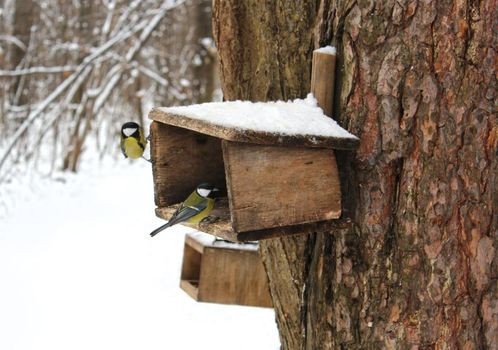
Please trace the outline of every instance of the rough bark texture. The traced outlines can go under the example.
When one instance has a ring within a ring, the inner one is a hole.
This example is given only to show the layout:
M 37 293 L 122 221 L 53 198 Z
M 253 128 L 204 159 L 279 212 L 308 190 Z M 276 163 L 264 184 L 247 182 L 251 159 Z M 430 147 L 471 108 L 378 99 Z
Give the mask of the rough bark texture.
M 331 232 L 261 241 L 261 251 L 269 279 L 283 349 L 498 349 L 498 188 L 497 143 L 498 139 L 496 58 L 498 17 L 496 1 L 417 1 L 413 0 L 355 1 L 258 1 L 214 0 L 214 36 L 219 49 L 223 91 L 226 99 L 270 100 L 303 97 L 309 90 L 312 48 L 334 43 L 338 48 L 336 82 L 335 119 L 362 139 L 357 153 L 337 152 L 343 191 L 343 215 L 351 217 L 351 228 Z

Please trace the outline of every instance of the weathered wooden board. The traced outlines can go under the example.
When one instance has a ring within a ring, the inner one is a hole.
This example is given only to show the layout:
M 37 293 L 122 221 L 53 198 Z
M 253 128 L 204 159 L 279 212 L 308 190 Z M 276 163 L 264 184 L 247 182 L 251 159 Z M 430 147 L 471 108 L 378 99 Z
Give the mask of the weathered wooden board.
M 181 279 L 188 281 L 194 281 L 199 279 L 199 277 L 201 266 L 201 260 L 204 247 L 201 243 L 191 238 L 190 236 L 186 235 L 185 240 L 183 259 L 183 264 L 181 274 Z M 184 263 L 188 261 L 188 264 Z
M 242 232 L 328 220 L 339 218 L 341 213 L 341 201 L 340 186 L 336 162 L 333 152 L 327 149 L 317 149 L 298 147 L 265 146 L 231 142 L 223 140 L 222 144 L 226 175 L 226 180 L 233 228 L 237 232 Z
M 220 203 L 215 204 L 216 209 L 212 212 L 213 221 L 196 224 L 181 223 L 184 225 L 223 239 L 232 242 L 245 242 L 301 234 L 310 234 L 318 232 L 327 232 L 334 228 L 343 228 L 349 225 L 347 221 L 341 220 L 324 221 L 265 229 L 252 231 L 240 232 L 235 232 L 232 226 L 227 201 L 225 200 Z M 178 204 L 167 207 L 156 208 L 156 216 L 168 220 L 178 207 Z M 220 205 L 222 208 L 216 208 Z
M 320 52 L 316 50 L 313 53 L 313 58 L 311 82 L 311 91 L 317 100 L 319 105 L 327 116 L 332 117 L 333 113 L 334 86 L 335 80 L 335 71 L 336 55 Z
M 149 118 L 158 122 L 187 129 L 226 140 L 240 142 L 264 145 L 297 146 L 303 146 L 317 148 L 328 148 L 348 150 L 353 150 L 357 148 L 359 144 L 359 140 L 355 138 L 327 137 L 312 135 L 285 135 L 253 130 L 242 130 L 218 125 L 205 121 L 193 118 L 183 115 L 168 113 L 156 108 L 149 113 Z
M 257 250 L 253 249 L 239 249 L 236 244 L 229 245 L 225 244 L 218 246 L 214 243 L 207 243 L 187 234 L 184 248 L 185 252 L 183 261 L 180 287 L 196 300 L 207 302 L 268 307 L 272 306 L 267 283 L 267 277 Z M 191 271 L 197 271 L 197 275 L 193 275 Z
M 193 131 L 160 123 L 154 122 L 150 126 L 151 142 L 151 153 L 155 198 L 155 202 L 158 207 L 163 207 L 183 201 L 201 182 L 210 182 L 219 188 L 223 194 L 226 190 L 223 160 L 221 146 L 221 140 L 207 135 L 203 135 Z
M 198 280 L 187 280 L 182 279 L 180 282 L 180 288 L 186 292 L 193 299 L 198 301 Z
M 235 233 L 237 241 L 243 242 L 256 241 L 273 238 L 296 235 L 301 235 L 314 234 L 320 232 L 329 232 L 333 229 L 344 228 L 350 227 L 351 223 L 348 219 L 338 219 L 334 220 L 321 221 L 309 223 L 293 225 L 253 231 Z

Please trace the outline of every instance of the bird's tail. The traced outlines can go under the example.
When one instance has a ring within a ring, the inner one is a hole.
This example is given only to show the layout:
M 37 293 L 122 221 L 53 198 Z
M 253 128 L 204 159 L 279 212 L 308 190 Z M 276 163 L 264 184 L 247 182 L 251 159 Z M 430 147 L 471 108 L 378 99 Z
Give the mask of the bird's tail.
M 150 233 L 150 236 L 153 237 L 160 232 L 165 229 L 171 226 L 172 223 L 171 220 L 170 221 L 157 228 Z

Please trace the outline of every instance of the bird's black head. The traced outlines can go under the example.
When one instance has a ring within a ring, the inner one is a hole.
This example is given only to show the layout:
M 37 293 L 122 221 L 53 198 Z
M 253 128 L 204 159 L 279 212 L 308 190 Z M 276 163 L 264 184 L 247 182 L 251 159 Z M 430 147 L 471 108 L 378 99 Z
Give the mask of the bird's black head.
M 138 138 L 139 136 L 139 131 L 140 127 L 137 123 L 133 122 L 127 122 L 122 125 L 121 130 L 121 136 L 125 138 L 128 137 L 133 137 Z
M 196 191 L 198 195 L 205 198 L 209 198 L 214 199 L 219 191 L 219 189 L 218 189 L 211 184 L 207 183 L 202 183 L 197 186 Z

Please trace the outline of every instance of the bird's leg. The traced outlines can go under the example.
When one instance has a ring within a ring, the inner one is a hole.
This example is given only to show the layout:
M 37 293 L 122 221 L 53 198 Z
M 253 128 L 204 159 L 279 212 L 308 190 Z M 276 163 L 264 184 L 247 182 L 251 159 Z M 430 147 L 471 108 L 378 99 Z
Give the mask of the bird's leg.
M 201 220 L 200 223 L 200 224 L 203 223 L 210 224 L 215 222 L 219 220 L 220 218 L 217 216 L 207 216 Z

